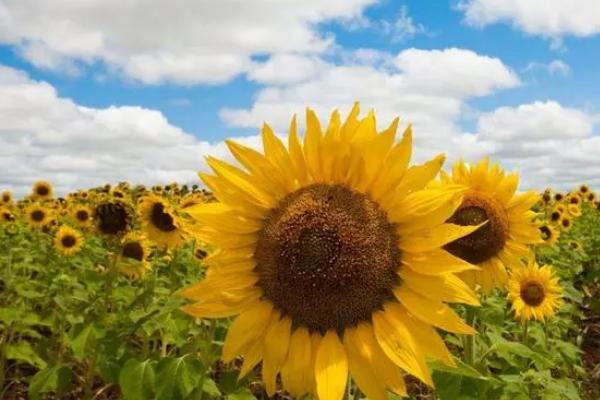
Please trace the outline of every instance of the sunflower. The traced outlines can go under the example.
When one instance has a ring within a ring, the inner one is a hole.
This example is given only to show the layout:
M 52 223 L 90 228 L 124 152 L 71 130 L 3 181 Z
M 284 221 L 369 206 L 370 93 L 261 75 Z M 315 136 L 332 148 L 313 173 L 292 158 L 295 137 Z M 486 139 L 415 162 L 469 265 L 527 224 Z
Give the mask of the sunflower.
M 594 202 L 596 199 L 596 194 L 593 192 L 591 192 L 587 194 L 586 199 L 586 200 L 590 202 Z
M 53 215 L 51 210 L 39 204 L 35 203 L 27 207 L 25 211 L 27 218 L 28 225 L 32 228 L 41 228 L 49 224 L 53 220 Z
M 553 210 L 549 217 L 550 221 L 555 224 L 558 224 L 562 217 L 562 212 L 556 209 L 554 210 Z
M 70 256 L 79 252 L 83 246 L 84 240 L 81 234 L 77 231 L 69 226 L 64 225 L 59 228 L 54 237 L 54 246 L 57 251 L 63 255 Z
M 567 208 L 569 215 L 573 217 L 577 217 L 581 216 L 581 209 L 579 205 L 573 204 L 569 204 Z
M 91 209 L 86 205 L 80 204 L 73 207 L 71 214 L 76 223 L 81 227 L 87 227 L 91 225 L 93 221 L 93 213 Z
M 559 224 L 562 230 L 567 231 L 571 228 L 572 224 L 571 218 L 567 216 L 562 216 Z
M 579 189 L 579 191 L 580 193 L 585 195 L 585 194 L 589 192 L 589 187 L 587 185 L 583 184 L 582 184 Z
M 556 230 L 553 226 L 548 224 L 545 224 L 539 227 L 542 239 L 546 245 L 553 245 L 558 241 L 559 235 L 559 231 Z
M 140 198 L 138 205 L 138 213 L 142 227 L 149 240 L 160 246 L 165 246 L 169 248 L 177 247 L 183 244 L 185 239 L 185 232 L 182 227 L 178 217 L 174 210 L 166 199 L 155 194 L 150 194 Z
M 206 196 L 201 193 L 192 193 L 180 199 L 179 205 L 180 209 L 184 210 L 190 207 L 198 204 L 202 204 L 207 202 L 207 200 Z
M 581 251 L 583 248 L 580 242 L 579 242 L 575 240 L 571 240 L 567 242 L 568 247 L 572 250 L 577 251 Z
M 8 223 L 12 222 L 16 219 L 15 218 L 13 214 L 9 209 L 4 207 L 0 207 L 0 222 L 4 223 Z
M 497 164 L 490 166 L 488 157 L 474 165 L 468 166 L 461 160 L 453 166 L 452 176 L 447 177 L 446 182 L 464 185 L 469 188 L 460 206 L 448 221 L 463 226 L 472 226 L 486 223 L 480 229 L 445 246 L 450 253 L 470 263 L 478 265 L 482 269 L 461 272 L 459 276 L 473 288 L 480 286 L 484 293 L 488 293 L 496 286 L 505 286 L 508 278 L 507 269 L 521 265 L 521 258 L 529 256 L 531 251 L 528 245 L 542 242 L 538 226 L 532 221 L 536 215 L 530 208 L 540 199 L 534 191 L 515 195 L 519 179 L 517 174 L 506 174 Z
M 95 224 L 99 233 L 109 236 L 121 236 L 127 233 L 132 228 L 133 215 L 133 211 L 129 205 L 122 201 L 118 200 L 104 200 L 95 205 L 94 214 Z
M 32 194 L 34 198 L 43 200 L 48 199 L 52 197 L 53 190 L 51 185 L 48 181 L 41 180 L 34 183 L 32 190 Z
M 542 199 L 545 204 L 547 204 L 551 202 L 552 200 L 552 196 L 551 192 L 547 191 L 545 191 L 542 196 Z
M 7 205 L 11 204 L 13 199 L 10 191 L 3 191 L 0 197 L 0 204 Z
M 131 232 L 124 237 L 122 241 L 121 248 L 118 258 L 117 265 L 117 269 L 124 274 L 137 279 L 150 269 L 149 263 L 147 261 L 150 250 L 144 237 L 138 232 Z
M 568 200 L 568 204 L 575 205 L 580 205 L 581 201 L 581 197 L 578 195 L 572 194 L 574 195 L 570 195 L 567 200 Z
M 554 198 L 555 201 L 558 202 L 562 201 L 564 197 L 565 196 L 561 193 L 555 193 Z
M 265 123 L 262 132 L 264 155 L 232 141 L 226 143 L 245 171 L 209 156 L 206 161 L 216 175 L 199 174 L 220 202 L 192 206 L 188 211 L 202 226 L 196 233 L 199 240 L 216 246 L 219 250 L 204 260 L 208 267 L 206 279 L 184 290 L 181 295 L 195 301 L 183 310 L 196 317 L 220 318 L 240 314 L 227 333 L 222 356 L 227 363 L 239 355 L 244 356 L 241 377 L 261 361 L 268 395 L 274 395 L 279 372 L 284 386 L 295 397 L 309 392 L 322 400 L 341 400 L 349 372 L 362 391 L 371 399 L 386 399 L 386 389 L 401 395 L 407 394 L 402 370 L 432 386 L 432 379 L 424 358 L 430 356 L 454 367 L 454 361 L 434 327 L 457 333 L 474 334 L 474 330 L 460 319 L 445 302 L 478 303 L 475 293 L 453 273 L 475 267 L 443 250 L 444 244 L 475 231 L 479 226 L 462 226 L 444 223 L 460 204 L 465 188 L 456 184 L 438 188 L 425 188 L 438 173 L 444 158 L 440 156 L 425 164 L 407 168 L 411 156 L 412 138 L 409 127 L 400 142 L 395 143 L 397 119 L 383 132 L 377 133 L 374 113 L 359 121 L 357 104 L 343 124 L 335 110 L 324 134 L 314 111 L 308 110 L 304 146 L 299 141 L 294 118 L 290 129 L 288 149 Z
M 512 304 L 512 308 L 517 318 L 523 321 L 533 319 L 542 320 L 553 315 L 560 304 L 562 291 L 557 278 L 554 275 L 552 268 L 548 265 L 540 267 L 532 259 L 528 266 L 514 269 L 509 284 L 509 292 L 508 297 Z

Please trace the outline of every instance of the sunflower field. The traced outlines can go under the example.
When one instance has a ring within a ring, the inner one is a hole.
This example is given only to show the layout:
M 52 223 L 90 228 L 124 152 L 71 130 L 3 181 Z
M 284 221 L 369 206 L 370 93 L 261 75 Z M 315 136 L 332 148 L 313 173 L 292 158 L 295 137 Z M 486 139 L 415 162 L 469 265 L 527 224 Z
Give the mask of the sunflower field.
M 308 109 L 302 136 L 293 117 L 285 143 L 267 124 L 262 131 L 262 152 L 228 140 L 234 164 L 208 156 L 206 162 L 213 173 L 201 173 L 199 182 L 148 187 L 125 182 L 56 195 L 50 182 L 37 181 L 30 194 L 17 200 L 8 190 L 0 196 L 0 399 L 250 400 L 267 398 L 336 400 L 435 399 L 600 400 L 600 204 L 593 189 L 584 184 L 565 193 L 547 189 L 541 193 L 519 189 L 519 173 L 505 171 L 496 160 L 460 161 L 446 167 L 444 154 L 422 164 L 412 163 L 412 132 L 409 125 L 397 138 L 398 118 L 382 130 L 377 128 L 374 111 L 361 118 L 356 104 L 345 119 L 335 110 L 326 126 Z

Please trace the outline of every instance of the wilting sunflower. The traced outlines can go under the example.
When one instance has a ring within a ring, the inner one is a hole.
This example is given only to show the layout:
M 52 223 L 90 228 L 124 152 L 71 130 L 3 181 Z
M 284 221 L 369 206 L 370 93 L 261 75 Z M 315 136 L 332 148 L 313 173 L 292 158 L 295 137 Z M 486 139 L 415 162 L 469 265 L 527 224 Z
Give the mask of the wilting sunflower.
M 572 225 L 572 221 L 570 217 L 565 215 L 563 216 L 562 216 L 560 220 L 559 225 L 562 230 L 566 231 L 570 230 L 570 229 Z
M 81 204 L 73 207 L 71 214 L 76 223 L 81 227 L 87 227 L 91 225 L 93 221 L 93 213 L 90 207 L 86 205 Z
M 59 228 L 54 237 L 54 246 L 57 251 L 62 254 L 66 256 L 70 256 L 79 252 L 83 246 L 84 242 L 83 236 L 76 230 L 68 226 L 64 225 Z
M 581 251 L 583 248 L 580 242 L 579 242 L 575 240 L 569 240 L 567 244 L 570 249 L 576 251 Z
M 517 318 L 523 321 L 533 319 L 542 320 L 553 315 L 560 304 L 562 291 L 557 278 L 554 275 L 552 268 L 548 265 L 540 267 L 534 261 L 530 261 L 528 266 L 515 269 L 510 277 L 508 298 L 512 303 L 512 307 Z
M 133 232 L 128 234 L 123 238 L 120 252 L 118 257 L 117 266 L 118 270 L 127 275 L 133 278 L 138 278 L 150 269 L 149 263 L 147 261 L 149 254 L 149 247 L 143 235 L 137 232 Z
M 183 309 L 195 317 L 221 318 L 240 314 L 228 331 L 223 350 L 223 360 L 230 361 L 238 355 L 244 356 L 242 376 L 261 361 L 267 393 L 274 395 L 279 372 L 284 386 L 295 397 L 309 392 L 322 400 L 342 399 L 349 371 L 362 391 L 371 399 L 386 399 L 386 389 L 401 395 L 406 395 L 402 369 L 431 385 L 432 379 L 424 358 L 430 356 L 452 366 L 454 361 L 434 327 L 457 333 L 475 333 L 445 303 L 452 302 L 478 304 L 475 294 L 453 273 L 475 267 L 443 250 L 444 244 L 475 231 L 479 226 L 463 227 L 445 222 L 460 204 L 464 187 L 456 185 L 424 189 L 438 173 L 444 159 L 440 156 L 423 165 L 407 168 L 411 156 L 412 138 L 408 129 L 400 143 L 394 143 L 398 119 L 384 132 L 377 134 L 374 113 L 359 121 L 357 117 L 359 110 L 357 104 L 343 124 L 338 111 L 334 112 L 324 134 L 314 112 L 308 110 L 304 146 L 300 143 L 293 118 L 287 148 L 266 124 L 262 131 L 264 154 L 231 141 L 226 144 L 245 170 L 210 157 L 206 160 L 216 175 L 199 174 L 220 202 L 193 206 L 187 211 L 200 222 L 199 239 L 220 249 L 204 260 L 208 267 L 206 279 L 186 289 L 182 295 L 196 302 Z
M 183 229 L 178 217 L 173 208 L 165 198 L 154 194 L 150 194 L 140 198 L 138 205 L 138 213 L 141 225 L 148 239 L 160 246 L 165 246 L 169 248 L 173 248 L 182 245 L 185 240 L 185 232 Z
M 11 204 L 13 199 L 10 191 L 3 191 L 0 197 L 0 204 L 7 205 Z
M 114 200 L 103 200 L 96 205 L 94 211 L 95 226 L 99 233 L 109 236 L 121 236 L 125 234 L 131 229 L 133 221 L 133 211 L 130 205 L 120 200 L 112 199 Z
M 25 211 L 26 216 L 27 220 L 29 226 L 33 228 L 41 228 L 47 225 L 51 222 L 53 218 L 53 214 L 51 210 L 39 204 L 35 203 L 27 207 Z
M 573 217 L 577 217 L 581 216 L 581 209 L 579 205 L 573 204 L 569 204 L 567 208 L 569 215 Z
M 521 258 L 529 256 L 531 251 L 528 245 L 542 242 L 539 230 L 533 220 L 536 215 L 530 208 L 540 199 L 537 193 L 531 192 L 515 194 L 519 179 L 517 173 L 507 174 L 496 164 L 491 166 L 487 157 L 475 165 L 467 166 L 462 160 L 453 165 L 452 176 L 447 178 L 446 182 L 464 185 L 469 188 L 460 206 L 448 221 L 463 226 L 484 225 L 476 231 L 445 246 L 450 253 L 471 263 L 478 265 L 481 269 L 462 272 L 458 275 L 473 288 L 480 286 L 484 293 L 488 293 L 496 286 L 505 286 L 508 278 L 507 269 L 521 265 Z
M 41 180 L 34 183 L 32 190 L 32 194 L 34 198 L 43 200 L 48 199 L 52 197 L 53 190 L 51 185 L 48 181 Z
M 556 230 L 553 226 L 548 224 L 545 224 L 539 227 L 542 239 L 546 245 L 553 245 L 558 241 L 559 235 L 559 231 Z

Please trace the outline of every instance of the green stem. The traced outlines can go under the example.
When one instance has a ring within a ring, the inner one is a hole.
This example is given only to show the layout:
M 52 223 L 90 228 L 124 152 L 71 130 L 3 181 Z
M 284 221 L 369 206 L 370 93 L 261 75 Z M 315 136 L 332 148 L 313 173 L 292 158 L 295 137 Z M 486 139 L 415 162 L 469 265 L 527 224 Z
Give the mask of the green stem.
M 529 321 L 527 320 L 525 320 L 523 324 L 522 337 L 522 342 L 525 346 L 529 346 L 529 331 L 528 333 Z
M 464 362 L 471 366 L 475 366 L 475 335 L 463 335 L 464 355 Z M 467 324 L 474 327 L 475 317 L 475 310 L 473 307 L 467 306 L 466 311 L 466 320 Z

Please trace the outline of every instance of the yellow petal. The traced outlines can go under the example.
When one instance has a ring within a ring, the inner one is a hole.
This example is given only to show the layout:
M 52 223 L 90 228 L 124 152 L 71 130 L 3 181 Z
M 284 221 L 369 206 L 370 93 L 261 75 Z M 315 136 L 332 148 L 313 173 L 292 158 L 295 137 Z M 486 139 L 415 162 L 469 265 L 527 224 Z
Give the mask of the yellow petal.
M 268 329 L 265 338 L 265 345 L 263 365 L 262 364 L 263 378 L 268 396 L 274 396 L 276 389 L 276 378 L 287 357 L 291 334 L 291 320 L 285 317 L 283 318 L 277 318 Z
M 469 334 L 476 334 L 475 330 L 471 327 L 463 322 L 457 314 L 449 307 L 444 303 L 427 298 L 407 288 L 402 287 L 395 291 L 395 295 L 402 304 L 410 313 L 419 319 L 429 324 L 433 325 L 450 332 Z
M 247 310 L 234 320 L 229 329 L 223 346 L 222 359 L 226 362 L 230 362 L 238 355 L 248 350 L 255 342 L 261 338 L 270 319 L 273 308 L 271 304 L 267 302 L 261 302 Z
M 445 302 L 456 302 L 474 305 L 480 305 L 476 295 L 461 279 L 452 274 L 434 275 L 423 275 L 406 268 L 401 270 L 399 274 L 402 279 L 402 287 L 405 287 L 433 300 Z
M 418 253 L 405 253 L 402 257 L 403 264 L 407 266 L 414 271 L 426 275 L 436 275 L 477 269 L 477 266 L 469 263 L 457 257 L 442 249 L 436 249 L 428 252 Z
M 475 231 L 485 224 L 487 221 L 479 225 L 473 226 L 463 226 L 452 224 L 444 224 L 438 227 L 420 230 L 413 233 L 410 237 L 400 238 L 400 248 L 405 251 L 414 253 L 434 250 L 443 246 L 455 240 L 465 236 Z
M 268 210 L 268 207 L 256 204 L 256 202 L 250 200 L 245 196 L 240 196 L 239 191 L 234 189 L 219 177 L 201 173 L 199 173 L 200 178 L 213 193 L 218 200 L 239 212 L 244 216 L 250 219 L 262 219 Z
M 192 206 L 185 209 L 186 213 L 199 222 L 216 230 L 238 234 L 244 234 L 256 232 L 261 229 L 262 225 L 261 221 L 253 219 L 244 218 L 228 207 L 224 203 L 205 203 Z
M 281 375 L 284 387 L 294 396 L 300 396 L 310 391 L 311 375 L 314 371 L 311 368 L 311 339 L 308 330 L 304 327 L 298 327 L 292 334 L 289 345 L 289 350 L 287 359 L 281 371 Z
M 243 356 L 243 363 L 240 372 L 238 376 L 238 380 L 242 379 L 261 361 L 263 353 L 263 349 L 264 345 L 262 340 L 258 340 L 254 342 L 246 352 L 242 354 Z
M 297 130 L 296 116 L 294 116 L 291 121 L 288 142 L 289 153 L 295 177 L 299 180 L 299 185 L 304 186 L 308 180 L 307 175 L 307 169 L 305 160 L 303 150 L 298 137 Z
M 315 370 L 317 393 L 320 400 L 340 400 L 343 398 L 348 376 L 348 364 L 344 348 L 334 330 L 328 330 L 320 344 L 316 357 Z
M 455 196 L 450 198 L 450 200 L 444 203 L 438 208 L 425 215 L 413 219 L 404 223 L 398 224 L 397 233 L 402 237 L 408 236 L 414 232 L 420 230 L 433 228 L 443 224 L 451 217 L 461 204 L 463 199 L 462 194 L 456 194 Z
M 426 216 L 437 210 L 456 199 L 457 195 L 465 192 L 467 188 L 459 185 L 453 185 L 440 188 L 419 190 L 408 195 L 388 211 L 389 220 L 396 223 L 407 223 L 417 218 L 421 218 Z
M 266 158 L 274 165 L 277 167 L 278 176 L 284 179 L 287 191 L 292 191 L 295 187 L 295 178 L 293 172 L 292 162 L 287 150 L 279 138 L 275 134 L 268 124 L 264 124 L 262 132 L 263 145 Z
M 321 168 L 321 149 L 322 133 L 320 123 L 314 111 L 307 109 L 306 116 L 306 129 L 304 147 L 305 161 L 310 173 L 315 181 L 321 181 L 321 176 L 320 172 Z
M 412 149 L 412 133 L 410 125 L 404 133 L 401 141 L 395 145 L 386 158 L 382 167 L 382 172 L 375 180 L 368 190 L 372 197 L 378 201 L 386 195 L 391 192 L 404 175 L 410 161 Z

